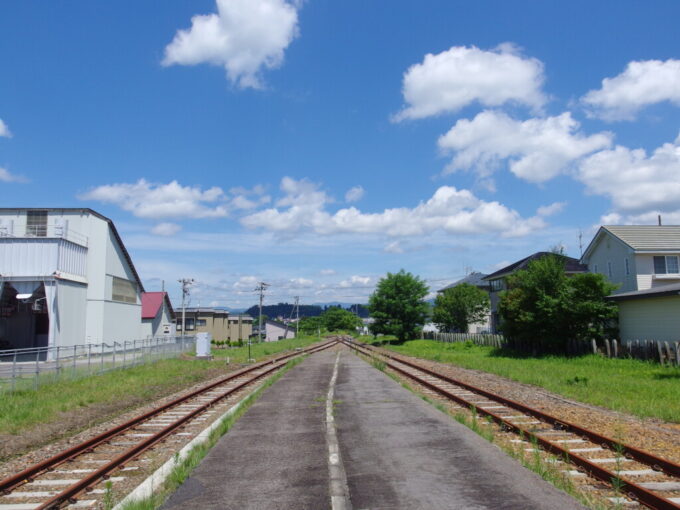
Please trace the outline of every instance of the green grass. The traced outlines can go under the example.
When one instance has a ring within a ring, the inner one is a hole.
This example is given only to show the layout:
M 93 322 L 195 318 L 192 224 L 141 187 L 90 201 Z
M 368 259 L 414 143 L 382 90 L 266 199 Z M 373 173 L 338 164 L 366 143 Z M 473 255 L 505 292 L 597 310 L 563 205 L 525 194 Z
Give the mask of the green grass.
M 316 336 L 301 336 L 297 338 L 281 340 L 274 342 L 253 343 L 251 347 L 251 356 L 258 361 L 267 356 L 299 347 L 304 348 L 323 339 Z M 247 362 L 248 356 L 248 345 L 240 347 L 224 349 L 220 349 L 212 348 L 212 354 L 217 358 L 223 358 L 230 357 L 230 362 L 239 363 L 243 363 Z
M 71 380 L 62 380 L 41 386 L 38 390 L 27 390 L 4 394 L 0 400 L 0 434 L 17 434 L 26 428 L 58 419 L 61 413 L 71 413 L 95 404 L 109 404 L 122 400 L 141 400 L 150 399 L 179 387 L 189 386 L 203 380 L 211 368 L 211 363 L 207 361 L 194 361 L 175 359 L 169 359 L 135 367 L 108 372 L 100 375 Z
M 497 374 L 517 381 L 542 387 L 569 398 L 619 411 L 630 413 L 640 417 L 652 417 L 680 424 L 680 369 L 676 367 L 662 366 L 656 363 L 630 359 L 609 359 L 594 355 L 571 358 L 555 356 L 547 356 L 535 358 L 521 356 L 507 350 L 474 345 L 470 342 L 445 343 L 428 340 L 412 340 L 399 345 L 392 344 L 384 347 L 403 354 Z
M 72 413 L 87 407 L 97 405 L 103 407 L 120 402 L 128 402 L 132 405 L 183 389 L 218 374 L 224 360 L 206 361 L 179 359 L 168 359 L 134 367 L 76 379 L 65 379 L 42 385 L 36 390 L 25 390 L 4 394 L 0 399 L 0 434 L 18 434 L 30 427 L 59 420 L 62 413 Z M 318 341 L 314 336 L 253 345 L 252 352 L 254 359 L 260 361 L 269 355 L 299 347 L 304 347 Z M 247 346 L 235 349 L 214 351 L 216 356 L 229 356 L 232 363 L 246 363 L 248 353 Z

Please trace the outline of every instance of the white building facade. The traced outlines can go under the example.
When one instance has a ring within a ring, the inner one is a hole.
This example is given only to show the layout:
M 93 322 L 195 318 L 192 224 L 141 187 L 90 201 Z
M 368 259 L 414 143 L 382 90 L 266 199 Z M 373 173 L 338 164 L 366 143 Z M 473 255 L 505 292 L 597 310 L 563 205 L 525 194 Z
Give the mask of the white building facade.
M 130 340 L 141 337 L 141 294 L 144 290 L 142 283 L 112 221 L 90 209 L 44 209 L 2 208 L 0 214 L 0 348 L 49 347 Z
M 645 290 L 661 286 L 680 283 L 680 226 L 659 226 L 653 225 L 627 226 L 601 226 L 582 256 L 581 262 L 588 265 L 589 272 L 604 274 L 609 281 L 620 286 L 614 292 L 614 294 Z

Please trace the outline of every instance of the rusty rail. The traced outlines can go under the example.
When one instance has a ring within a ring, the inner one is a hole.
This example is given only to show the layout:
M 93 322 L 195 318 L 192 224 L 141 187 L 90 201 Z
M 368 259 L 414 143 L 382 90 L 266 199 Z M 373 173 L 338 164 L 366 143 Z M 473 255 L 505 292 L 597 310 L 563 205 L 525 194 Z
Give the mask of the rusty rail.
M 680 477 L 680 465 L 634 447 L 625 444 L 525 405 L 455 379 L 398 356 L 382 352 L 365 345 L 359 346 L 354 343 L 342 341 L 347 346 L 372 358 L 377 354 L 422 372 L 445 382 L 459 386 L 475 393 L 536 418 L 557 428 L 585 437 L 610 449 L 620 451 L 630 458 L 675 477 Z M 503 428 L 517 433 L 534 441 L 548 451 L 559 455 L 587 471 L 592 476 L 610 485 L 614 479 L 620 479 L 617 474 L 604 468 L 597 464 L 539 436 L 528 430 L 510 422 L 492 411 L 476 408 L 476 412 L 489 417 Z M 625 485 L 626 492 L 635 499 L 655 510 L 678 510 L 680 506 L 633 482 L 621 480 Z M 428 381 L 413 374 L 393 363 L 385 362 L 388 367 L 416 381 L 420 384 L 464 406 L 473 407 L 466 400 Z
M 72 501 L 85 490 L 126 462 L 137 457 L 195 416 L 201 413 L 219 401 L 257 380 L 280 368 L 284 360 L 305 354 L 312 354 L 336 345 L 339 340 L 332 340 L 323 344 L 314 346 L 258 363 L 235 372 L 209 385 L 189 393 L 100 434 L 86 441 L 61 452 L 20 472 L 0 482 L 0 493 L 7 494 L 16 488 L 31 481 L 37 476 L 94 449 L 130 429 L 178 405 L 212 389 L 244 375 L 272 365 L 269 369 L 242 383 L 215 398 L 131 448 L 80 481 L 64 490 L 36 508 L 42 509 L 57 508 L 67 501 Z

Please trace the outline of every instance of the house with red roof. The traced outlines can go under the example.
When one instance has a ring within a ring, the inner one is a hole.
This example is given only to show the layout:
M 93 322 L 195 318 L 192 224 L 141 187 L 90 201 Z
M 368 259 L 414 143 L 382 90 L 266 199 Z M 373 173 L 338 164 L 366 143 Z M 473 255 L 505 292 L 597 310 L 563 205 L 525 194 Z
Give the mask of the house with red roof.
M 175 314 L 167 292 L 144 292 L 141 297 L 142 307 L 142 337 L 151 338 L 162 336 L 168 336 L 174 334 L 174 326 Z

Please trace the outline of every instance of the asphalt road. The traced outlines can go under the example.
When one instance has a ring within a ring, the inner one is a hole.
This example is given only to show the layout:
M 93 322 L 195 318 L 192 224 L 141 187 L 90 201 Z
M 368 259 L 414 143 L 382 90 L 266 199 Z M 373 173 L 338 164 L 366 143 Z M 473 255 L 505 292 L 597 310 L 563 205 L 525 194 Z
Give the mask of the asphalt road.
M 399 384 L 346 350 L 341 357 L 335 392 L 334 412 L 341 457 L 346 475 L 352 509 L 361 509 L 495 509 L 546 509 L 575 510 L 584 508 L 572 499 L 517 463 L 496 447 L 403 388 Z M 287 373 L 252 406 L 210 453 L 189 479 L 164 505 L 163 509 L 309 509 L 318 510 L 330 508 L 328 454 L 325 432 L 325 401 L 336 353 L 326 351 L 314 355 Z

